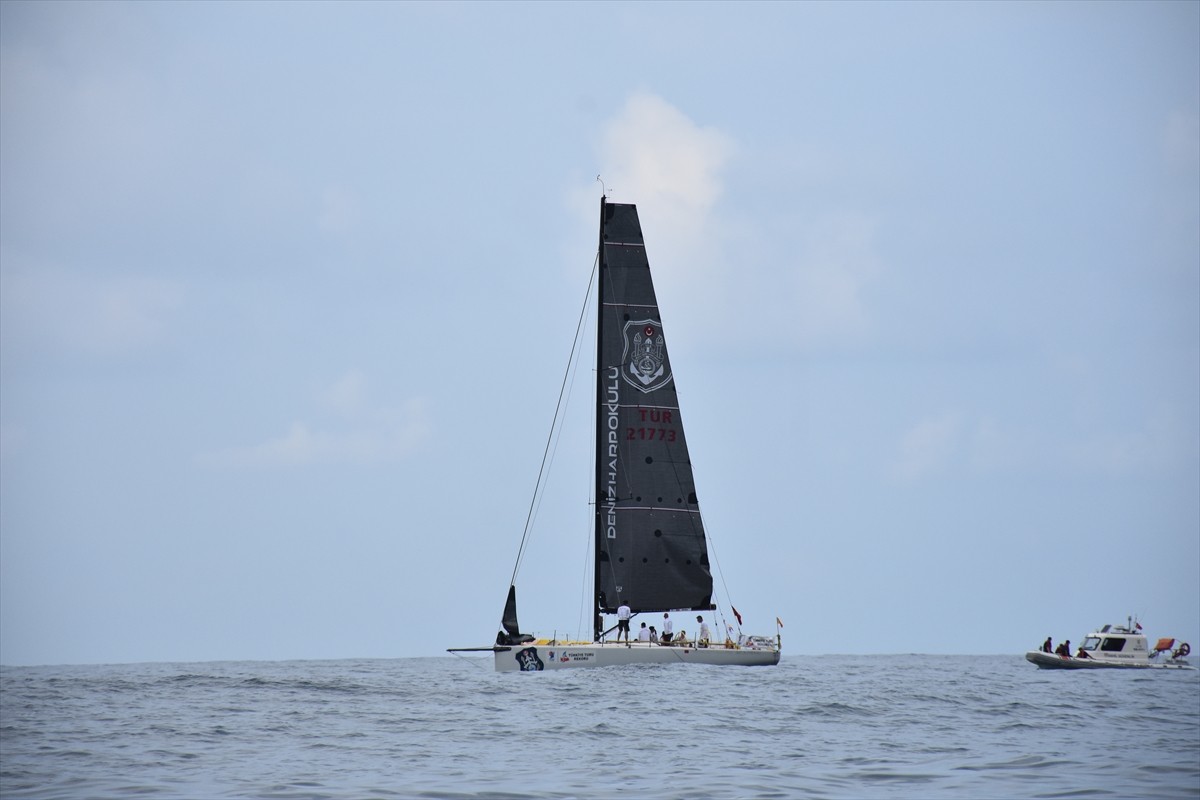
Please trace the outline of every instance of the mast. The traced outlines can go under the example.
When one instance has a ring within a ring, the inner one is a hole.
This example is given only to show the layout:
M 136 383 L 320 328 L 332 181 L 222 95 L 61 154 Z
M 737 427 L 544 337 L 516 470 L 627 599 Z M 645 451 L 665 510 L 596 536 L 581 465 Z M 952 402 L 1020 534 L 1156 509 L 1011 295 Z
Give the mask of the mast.
M 601 480 L 603 443 L 602 412 L 604 400 L 603 374 L 605 366 L 602 360 L 605 285 L 608 277 L 604 246 L 605 230 L 606 196 L 602 194 L 600 206 L 600 223 L 599 227 L 596 335 L 596 418 L 594 479 L 597 485 L 594 502 L 594 550 L 593 555 L 594 621 L 593 641 L 599 641 L 603 630 L 601 576 L 601 538 L 603 531 L 602 517 L 603 501 L 603 486 Z

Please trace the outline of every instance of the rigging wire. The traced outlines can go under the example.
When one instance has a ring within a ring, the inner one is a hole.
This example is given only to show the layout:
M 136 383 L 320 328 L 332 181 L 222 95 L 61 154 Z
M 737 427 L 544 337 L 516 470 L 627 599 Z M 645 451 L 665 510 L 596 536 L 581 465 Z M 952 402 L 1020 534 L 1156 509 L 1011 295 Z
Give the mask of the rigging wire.
M 553 445 L 547 462 L 546 460 L 544 470 L 547 474 L 552 471 L 557 454 L 557 449 L 561 441 L 563 428 L 566 423 L 565 412 L 570 405 L 570 400 L 578 372 L 578 367 L 580 359 L 576 357 L 568 360 L 568 369 L 570 375 L 565 398 L 560 394 L 559 407 L 564 415 L 564 419 L 560 420 L 556 432 L 552 424 Z M 527 521 L 527 526 L 531 528 L 536 524 L 536 520 L 545 497 L 545 486 L 537 496 L 536 507 L 533 512 L 531 519 Z M 583 322 L 586 322 L 586 314 Z
M 565 371 L 554 415 L 544 451 L 535 486 L 510 582 L 510 586 L 514 585 L 528 539 L 535 510 L 539 501 L 547 466 L 563 406 L 563 400 L 568 384 L 579 343 L 580 335 L 587 310 L 592 284 L 596 277 L 599 255 L 597 251 L 593 266 L 571 349 L 567 367 Z
M 481 658 L 475 657 L 475 658 L 464 656 L 459 653 L 452 652 L 453 655 L 478 668 L 483 669 L 487 669 L 482 665 L 486 658 Z
M 712 555 L 711 562 L 716 568 L 716 572 L 720 579 L 721 585 L 726 599 L 732 610 L 732 596 L 729 591 L 725 579 L 719 560 L 716 553 L 715 538 L 712 531 L 706 527 L 705 529 L 708 541 L 708 546 Z M 717 611 L 721 618 L 722 632 L 728 635 L 729 627 L 725 621 L 723 609 L 721 608 L 720 603 L 715 603 L 718 606 Z M 741 626 L 739 622 L 738 627 L 739 635 L 741 632 Z
M 592 473 L 588 479 L 587 496 L 589 500 L 584 519 L 583 530 L 583 556 L 582 563 L 583 577 L 580 583 L 581 591 L 575 638 L 579 640 L 583 639 L 585 613 L 591 615 L 591 609 L 594 605 L 594 600 L 589 600 L 589 586 L 591 590 L 591 598 L 595 598 L 595 587 L 591 585 L 594 581 L 591 568 L 593 554 L 595 522 L 593 518 L 596 502 L 596 477 Z M 592 352 L 593 368 L 593 375 L 598 381 L 599 369 L 599 354 L 594 348 Z M 591 428 L 591 443 L 590 452 L 595 453 L 597 445 L 597 430 L 595 424 Z M 588 292 L 585 302 L 585 308 L 591 308 L 591 283 L 589 283 Z M 597 284 L 597 293 L 600 288 Z

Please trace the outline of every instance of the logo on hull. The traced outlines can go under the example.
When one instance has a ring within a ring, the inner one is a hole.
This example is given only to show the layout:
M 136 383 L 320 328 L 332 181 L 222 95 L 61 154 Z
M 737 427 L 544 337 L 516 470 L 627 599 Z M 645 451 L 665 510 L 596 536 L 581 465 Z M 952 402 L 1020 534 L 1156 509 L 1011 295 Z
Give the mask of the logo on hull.
M 544 669 L 544 664 L 538 656 L 536 648 L 530 647 L 518 652 L 514 657 L 520 666 L 521 671 L 540 671 Z

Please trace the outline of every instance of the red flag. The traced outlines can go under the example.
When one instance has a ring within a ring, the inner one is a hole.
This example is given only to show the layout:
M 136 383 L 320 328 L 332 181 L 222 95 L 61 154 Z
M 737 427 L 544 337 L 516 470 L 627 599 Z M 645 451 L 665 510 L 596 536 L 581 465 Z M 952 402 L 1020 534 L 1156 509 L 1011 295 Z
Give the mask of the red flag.
M 782 628 L 783 626 L 783 624 L 781 620 L 777 617 L 776 620 L 778 626 Z
M 742 623 L 742 617 L 735 607 L 731 606 L 733 613 L 736 618 L 739 625 L 743 624 Z
M 1137 630 L 1142 630 L 1142 626 L 1139 622 L 1135 622 L 1135 626 Z

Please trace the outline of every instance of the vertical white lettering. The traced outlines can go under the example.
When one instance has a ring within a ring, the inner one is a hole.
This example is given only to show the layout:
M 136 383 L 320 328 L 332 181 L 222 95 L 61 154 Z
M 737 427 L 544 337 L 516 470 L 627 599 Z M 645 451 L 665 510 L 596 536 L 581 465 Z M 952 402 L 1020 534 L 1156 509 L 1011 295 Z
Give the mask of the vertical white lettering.
M 607 390 L 607 415 L 609 467 L 606 500 L 606 534 L 609 539 L 616 539 L 616 516 L 615 512 L 618 450 L 619 408 L 619 367 L 612 367 L 609 374 L 610 381 Z

